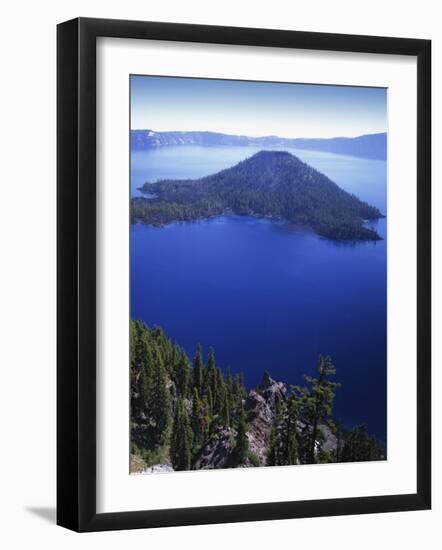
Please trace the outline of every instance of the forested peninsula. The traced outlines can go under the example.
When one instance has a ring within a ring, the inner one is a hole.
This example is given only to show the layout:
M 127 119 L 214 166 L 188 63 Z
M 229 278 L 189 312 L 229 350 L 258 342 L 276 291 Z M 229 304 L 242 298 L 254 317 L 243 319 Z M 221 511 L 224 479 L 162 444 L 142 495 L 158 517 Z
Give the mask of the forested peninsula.
M 380 211 L 342 189 L 327 177 L 288 152 L 274 151 L 261 151 L 232 167 L 206 177 L 190 180 L 161 180 L 154 183 L 146 182 L 140 189 L 150 197 L 136 197 L 131 200 L 131 222 L 160 226 L 179 221 L 194 221 L 227 214 L 246 215 L 282 220 L 311 229 L 321 236 L 336 240 L 349 241 L 382 239 L 376 231 L 363 225 L 365 221 L 378 219 L 383 217 Z
M 305 376 L 301 385 L 290 385 L 272 379 L 268 372 L 263 373 L 262 382 L 255 388 L 247 391 L 241 374 L 222 371 L 216 363 L 214 350 L 209 348 L 207 356 L 198 344 L 192 362 L 183 349 L 168 338 L 160 327 L 149 328 L 143 322 L 132 320 L 130 326 L 131 434 L 131 473 L 149 473 L 159 471 L 188 470 L 361 461 L 382 460 L 386 458 L 383 449 L 361 424 L 349 431 L 339 424 L 333 416 L 333 402 L 340 385 L 334 381 L 336 370 L 330 357 L 319 356 L 316 377 Z

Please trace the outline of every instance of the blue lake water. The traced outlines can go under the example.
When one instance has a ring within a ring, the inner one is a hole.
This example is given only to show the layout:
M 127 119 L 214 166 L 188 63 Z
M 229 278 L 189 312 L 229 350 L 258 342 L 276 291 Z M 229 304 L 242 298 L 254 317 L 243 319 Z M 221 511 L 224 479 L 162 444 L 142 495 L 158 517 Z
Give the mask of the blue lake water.
M 151 325 L 158 324 L 193 357 L 196 342 L 215 348 L 217 364 L 234 372 L 243 371 L 249 388 L 259 382 L 265 369 L 275 378 L 294 384 L 302 382 L 302 374 L 314 374 L 319 353 L 331 355 L 337 368 L 336 380 L 342 383 L 335 402 L 335 416 L 348 426 L 363 422 L 382 441 L 386 441 L 386 219 L 376 222 L 376 229 L 385 241 L 350 244 L 337 243 L 283 223 L 246 217 L 226 216 L 194 223 L 178 223 L 161 228 L 139 225 L 131 226 L 131 315 Z M 145 182 L 165 178 L 201 177 L 230 166 L 256 152 L 252 147 L 210 147 L 182 146 L 132 152 L 131 182 L 132 196 L 138 194 L 137 188 Z M 386 162 L 316 152 L 290 150 L 296 155 L 325 174 L 343 188 L 386 212 Z

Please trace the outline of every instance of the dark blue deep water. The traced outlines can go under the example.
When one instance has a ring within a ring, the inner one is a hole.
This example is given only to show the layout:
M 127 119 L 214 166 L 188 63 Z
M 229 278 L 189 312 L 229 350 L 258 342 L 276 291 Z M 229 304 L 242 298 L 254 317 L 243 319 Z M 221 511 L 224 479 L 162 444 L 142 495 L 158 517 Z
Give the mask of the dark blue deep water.
M 195 345 L 199 341 L 206 350 L 210 346 L 215 348 L 217 362 L 221 367 L 244 372 L 246 385 L 251 387 L 258 383 L 265 368 L 276 378 L 291 383 L 301 383 L 303 374 L 314 374 L 319 353 L 331 355 L 337 368 L 336 380 L 342 383 L 335 402 L 335 416 L 349 427 L 362 422 L 383 442 L 386 438 L 386 219 L 376 223 L 377 230 L 385 241 L 342 245 L 283 223 L 245 217 L 227 216 L 195 223 L 178 223 L 163 228 L 135 225 L 131 227 L 131 316 L 141 318 L 150 326 L 158 324 L 193 357 Z M 232 165 L 255 152 L 253 148 L 227 147 L 183 147 L 132 152 L 132 195 L 143 182 L 167 177 L 180 178 L 206 175 Z M 328 176 L 340 186 L 386 212 L 386 162 L 307 151 L 291 151 Z

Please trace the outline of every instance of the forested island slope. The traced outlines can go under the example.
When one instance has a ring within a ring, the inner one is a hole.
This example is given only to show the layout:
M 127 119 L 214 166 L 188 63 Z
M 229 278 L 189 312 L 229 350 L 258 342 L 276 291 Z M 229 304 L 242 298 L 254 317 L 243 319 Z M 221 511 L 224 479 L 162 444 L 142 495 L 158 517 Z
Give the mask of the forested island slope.
M 163 180 L 152 183 L 146 182 L 141 189 L 150 198 L 138 197 L 131 200 L 131 219 L 133 223 L 143 223 L 159 226 L 178 221 L 193 221 L 225 214 L 249 215 L 283 220 L 310 228 L 320 235 L 336 240 L 381 240 L 377 232 L 363 225 L 365 220 L 374 220 L 383 217 L 380 211 L 340 188 L 326 176 L 288 152 L 274 151 L 261 151 L 232 167 L 212 175 L 194 180 Z
M 303 384 L 299 386 L 273 380 L 265 371 L 261 383 L 255 388 L 247 391 L 241 374 L 232 375 L 222 371 L 216 363 L 214 350 L 210 349 L 206 357 L 198 344 L 192 362 L 180 346 L 170 340 L 160 327 L 149 328 L 140 321 L 131 321 L 130 329 L 131 431 L 131 473 L 180 470 L 249 467 L 377 460 L 385 459 L 385 452 L 362 424 L 349 430 L 341 426 L 333 417 L 333 402 L 340 385 L 333 380 L 336 371 L 330 357 L 319 357 L 316 377 L 305 376 Z

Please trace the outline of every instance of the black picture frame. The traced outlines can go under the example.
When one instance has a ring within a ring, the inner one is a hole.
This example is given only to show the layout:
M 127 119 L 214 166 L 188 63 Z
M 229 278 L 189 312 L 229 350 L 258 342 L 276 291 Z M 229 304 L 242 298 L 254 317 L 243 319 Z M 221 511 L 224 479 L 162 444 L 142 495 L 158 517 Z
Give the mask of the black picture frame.
M 419 510 L 429 509 L 431 505 L 431 267 L 430 249 L 431 245 L 431 44 L 429 40 L 303 32 L 148 22 L 79 18 L 57 25 L 57 58 L 57 178 L 58 182 L 57 301 L 57 465 L 57 524 L 79 532 L 279 519 Z M 403 55 L 417 58 L 417 270 L 417 453 L 417 493 L 367 497 L 267 503 L 109 513 L 96 513 L 96 181 L 96 37 L 109 37 L 318 50 Z

